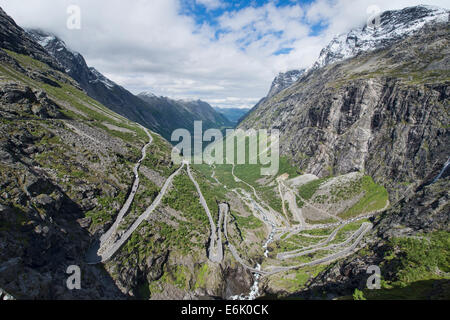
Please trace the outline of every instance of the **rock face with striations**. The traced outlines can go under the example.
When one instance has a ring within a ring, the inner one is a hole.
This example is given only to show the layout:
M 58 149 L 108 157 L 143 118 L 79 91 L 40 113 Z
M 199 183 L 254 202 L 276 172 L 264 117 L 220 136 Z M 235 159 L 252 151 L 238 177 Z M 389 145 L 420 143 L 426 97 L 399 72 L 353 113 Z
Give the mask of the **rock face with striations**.
M 318 61 L 291 86 L 268 99 L 263 99 L 241 123 L 240 128 L 278 128 L 281 134 L 280 141 L 281 153 L 289 157 L 303 172 L 315 174 L 322 177 L 360 171 L 371 176 L 388 189 L 392 206 L 373 220 L 374 228 L 360 246 L 365 248 L 331 265 L 306 284 L 306 288 L 293 296 L 306 298 L 324 298 L 324 291 L 328 298 L 353 294 L 355 288 L 365 290 L 368 277 L 367 270 L 370 265 L 380 266 L 384 281 L 402 283 L 402 272 L 417 258 L 408 251 L 412 242 L 419 246 L 416 254 L 433 250 L 435 244 L 448 246 L 450 181 L 449 176 L 450 136 L 449 127 L 450 63 L 448 10 L 425 6 L 420 6 L 382 13 L 380 30 L 370 30 L 365 27 L 335 38 L 322 52 Z M 420 298 L 448 298 L 449 281 L 444 279 L 418 284 L 426 288 Z M 438 273 L 443 277 L 449 269 L 443 265 Z M 410 295 L 416 288 L 406 288 Z M 266 292 L 274 293 L 269 286 Z
M 449 23 L 430 24 L 397 42 L 391 47 L 361 54 L 354 58 L 309 71 L 292 86 L 269 99 L 263 100 L 239 126 L 243 128 L 278 128 L 281 134 L 281 153 L 288 156 L 302 171 L 322 176 L 333 174 L 343 174 L 354 171 L 364 171 L 389 188 L 392 199 L 399 198 L 409 182 L 418 185 L 427 176 L 436 172 L 447 160 L 450 141 L 448 125 L 449 73 L 450 66 L 448 45 L 449 39 Z

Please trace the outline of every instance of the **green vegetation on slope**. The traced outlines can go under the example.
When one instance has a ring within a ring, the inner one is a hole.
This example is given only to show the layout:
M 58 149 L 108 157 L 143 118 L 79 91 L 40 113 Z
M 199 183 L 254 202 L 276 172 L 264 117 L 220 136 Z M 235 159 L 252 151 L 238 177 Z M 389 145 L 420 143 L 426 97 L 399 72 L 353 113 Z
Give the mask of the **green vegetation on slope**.
M 278 274 L 279 275 L 272 276 L 272 279 L 270 281 L 274 287 L 278 287 L 288 292 L 295 292 L 305 288 L 305 286 L 309 280 L 314 278 L 321 272 L 329 266 L 322 265 L 315 266 L 305 267 L 298 270 L 293 270 Z M 278 298 L 283 298 L 282 296 Z
M 239 165 L 239 164 L 235 166 L 235 175 L 244 181 L 250 184 L 256 188 L 259 186 L 258 180 L 268 177 L 261 175 L 261 168 L 267 167 L 259 164 L 245 164 Z M 269 177 L 271 181 L 277 176 L 284 174 L 289 174 L 289 178 L 293 178 L 299 175 L 300 172 L 294 167 L 290 163 L 287 157 L 284 156 L 280 156 L 279 161 L 279 169 L 277 174 L 273 177 Z
M 340 217 L 345 219 L 353 217 L 358 215 L 362 213 L 366 213 L 374 211 L 379 210 L 385 207 L 388 201 L 388 194 L 386 190 L 383 186 L 376 184 L 370 176 L 364 176 L 362 179 L 362 185 L 361 187 L 364 193 L 364 195 L 357 203 L 347 210 L 340 214 Z
M 4 50 L 7 54 L 13 58 L 25 69 L 37 70 L 49 74 L 48 76 L 57 86 L 51 85 L 31 78 L 11 68 L 4 65 L 0 67 L 1 72 L 12 79 L 17 80 L 30 87 L 39 88 L 45 90 L 50 97 L 54 99 L 64 107 L 69 104 L 71 108 L 63 108 L 62 112 L 68 117 L 74 119 L 79 119 L 87 121 L 93 125 L 106 131 L 110 134 L 131 143 L 141 140 L 140 144 L 149 139 L 142 128 L 110 110 L 85 94 L 85 93 L 71 84 L 73 80 L 63 73 L 53 70 L 47 65 L 28 56 L 16 53 L 8 50 Z M 124 132 L 108 129 L 103 123 L 108 123 L 112 125 L 132 131 L 133 132 Z M 77 110 L 76 112 L 72 108 Z
M 330 178 L 323 178 L 319 179 L 313 180 L 303 185 L 298 188 L 298 193 L 300 197 L 306 200 L 308 200 L 312 198 L 312 197 L 319 188 L 321 184 L 329 179 Z
M 142 165 L 156 171 L 165 177 L 169 177 L 177 168 L 169 159 L 172 149 L 171 145 L 167 142 L 158 134 L 152 133 L 153 142 L 150 146 L 147 151 L 146 157 L 142 163 Z
M 389 249 L 384 254 L 384 261 L 380 266 L 381 270 L 382 280 L 382 288 L 378 290 L 363 290 L 364 296 L 369 299 L 450 299 L 450 233 L 447 231 L 437 231 L 427 234 L 421 234 L 415 237 L 394 238 L 388 242 Z M 389 272 L 389 281 L 383 279 Z
M 206 284 L 209 275 L 209 271 L 208 264 L 206 263 L 204 263 L 198 270 L 196 282 L 194 286 L 195 289 L 200 288 L 204 288 Z
M 251 215 L 247 217 L 240 216 L 236 214 L 232 214 L 232 216 L 236 219 L 237 225 L 238 223 L 239 228 L 244 229 L 256 229 L 262 227 L 263 227 L 263 223 L 258 219 Z
M 187 217 L 191 218 L 196 221 L 201 223 L 202 226 L 208 226 L 208 219 L 203 207 L 201 205 L 199 200 L 199 196 L 195 187 L 183 169 L 183 173 L 177 176 L 173 179 L 173 187 L 166 195 L 162 200 L 163 204 L 167 205 L 172 208 L 179 211 L 183 212 Z
M 126 194 L 122 193 L 118 196 L 114 197 L 105 196 L 97 198 L 98 202 L 98 206 L 94 209 L 90 211 L 86 212 L 85 216 L 92 218 L 92 227 L 103 224 L 112 220 L 112 219 L 117 212 L 116 208 L 121 206 L 125 199 L 125 195 Z

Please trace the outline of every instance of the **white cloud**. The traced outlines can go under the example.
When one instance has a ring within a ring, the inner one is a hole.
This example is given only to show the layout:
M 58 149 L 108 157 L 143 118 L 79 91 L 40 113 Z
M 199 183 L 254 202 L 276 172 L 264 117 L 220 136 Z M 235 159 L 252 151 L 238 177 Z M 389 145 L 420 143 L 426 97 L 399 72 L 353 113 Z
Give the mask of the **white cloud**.
M 215 10 L 224 7 L 224 3 L 220 0 L 196 0 L 196 2 L 197 4 L 205 6 L 208 10 Z
M 177 0 L 127 1 L 117 0 L 101 1 L 79 0 L 0 0 L 0 6 L 23 27 L 37 27 L 56 33 L 72 48 L 82 53 L 88 62 L 113 80 L 135 93 L 146 90 L 176 98 L 200 98 L 215 105 L 232 107 L 251 106 L 267 93 L 273 78 L 278 72 L 296 68 L 306 67 L 313 63 L 321 50 L 335 34 L 348 31 L 352 27 L 366 21 L 366 8 L 373 4 L 373 0 L 317 0 L 310 5 L 301 5 L 293 1 L 290 7 L 278 7 L 271 2 L 263 6 L 242 8 L 230 5 L 225 7 L 230 9 L 217 19 L 217 24 L 211 25 L 207 23 L 199 26 L 193 17 L 182 15 L 182 6 Z M 82 30 L 70 30 L 66 29 L 67 5 L 76 4 L 81 7 Z M 382 10 L 400 8 L 421 3 L 417 0 L 376 0 Z M 224 1 L 211 0 L 196 0 L 198 4 L 204 5 L 209 11 L 224 7 Z M 321 21 L 327 25 L 326 29 L 315 35 L 311 35 L 310 26 Z M 430 4 L 445 6 L 448 0 L 429 0 Z M 279 49 L 293 49 L 286 54 L 274 55 Z

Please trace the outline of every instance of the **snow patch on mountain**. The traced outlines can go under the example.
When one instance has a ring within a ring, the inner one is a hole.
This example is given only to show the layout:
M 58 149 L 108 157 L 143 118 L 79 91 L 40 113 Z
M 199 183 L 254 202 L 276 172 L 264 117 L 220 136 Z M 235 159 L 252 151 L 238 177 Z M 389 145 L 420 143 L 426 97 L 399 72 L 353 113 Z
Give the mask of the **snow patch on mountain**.
M 445 22 L 449 21 L 449 10 L 433 6 L 421 5 L 420 6 L 410 7 L 399 10 L 383 12 L 380 16 L 380 24 L 375 27 L 370 27 L 366 25 L 352 30 L 346 34 L 341 34 L 337 36 L 322 50 L 318 59 L 311 68 L 313 69 L 320 68 L 335 62 L 347 59 L 355 56 L 360 53 L 374 50 L 390 46 L 393 42 L 410 35 L 421 28 L 426 24 L 432 22 Z
M 50 55 L 55 56 L 54 52 L 60 52 L 65 50 L 71 53 L 75 56 L 79 56 L 81 54 L 72 50 L 67 46 L 63 40 L 59 39 L 56 35 L 37 29 L 28 29 L 27 32 L 37 43 L 47 50 Z
M 53 36 L 44 36 L 46 37 L 41 37 L 36 39 L 39 44 L 43 47 L 45 48 L 50 42 L 55 40 L 57 38 Z
M 99 82 L 100 82 L 105 85 L 108 89 L 112 90 L 117 84 L 107 78 L 97 70 L 93 67 L 88 68 L 91 72 L 90 76 L 89 83 L 93 84 Z
M 289 87 L 293 84 L 302 76 L 305 71 L 306 70 L 303 69 L 299 70 L 291 70 L 287 72 L 283 73 L 279 73 L 278 75 L 273 81 L 267 97 L 270 97 Z
M 143 97 L 153 98 L 157 98 L 157 97 L 154 93 L 147 91 L 143 92 L 142 92 L 138 94 L 138 96 Z

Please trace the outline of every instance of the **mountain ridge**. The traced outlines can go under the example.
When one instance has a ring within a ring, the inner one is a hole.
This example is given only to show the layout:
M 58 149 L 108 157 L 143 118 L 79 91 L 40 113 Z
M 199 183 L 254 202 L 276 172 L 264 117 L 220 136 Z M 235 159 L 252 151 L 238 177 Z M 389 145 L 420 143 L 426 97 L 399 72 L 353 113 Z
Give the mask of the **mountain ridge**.
M 212 128 L 222 129 L 227 127 L 231 127 L 232 123 L 226 118 L 214 110 L 212 106 L 205 102 L 199 99 L 195 100 L 177 100 L 167 97 L 160 96 L 160 97 L 148 92 L 141 92 L 136 96 L 163 115 L 158 120 L 162 126 L 169 127 L 170 133 L 174 130 L 179 128 L 186 129 L 193 134 L 194 126 L 194 121 L 202 121 L 202 125 L 204 130 Z
M 384 11 L 380 15 L 380 25 L 373 28 L 366 26 L 353 28 L 349 32 L 340 34 L 334 37 L 327 46 L 322 49 L 317 59 L 310 67 L 302 69 L 294 69 L 277 75 L 272 82 L 268 95 L 261 100 L 264 100 L 273 96 L 289 87 L 303 76 L 307 76 L 311 71 L 355 56 L 361 53 L 388 47 L 403 37 L 410 35 L 421 28 L 427 23 L 435 21 L 449 21 L 450 10 L 436 6 L 422 5 L 397 10 Z M 244 117 L 239 123 L 245 119 Z
M 230 108 L 214 107 L 214 109 L 220 113 L 221 113 L 229 120 L 234 124 L 237 124 L 241 118 L 242 118 L 252 109 L 248 108 Z
M 429 23 L 382 48 L 371 50 L 310 70 L 274 95 L 262 99 L 238 127 L 244 129 L 278 129 L 280 133 L 279 172 L 263 178 L 259 174 L 263 165 L 235 164 L 175 164 L 171 157 L 172 146 L 160 135 L 122 116 L 91 97 L 68 72 L 107 93 L 117 87 L 93 68 L 83 67 L 87 77 L 70 69 L 77 54 L 55 43 L 53 51 L 67 54 L 66 68 L 0 11 L 0 279 L 0 297 L 4 291 L 19 299 L 200 299 L 204 297 L 240 299 L 297 297 L 309 299 L 353 298 L 386 299 L 449 299 L 449 270 L 450 129 L 448 116 L 450 92 L 450 25 L 447 21 Z M 147 93 L 140 96 L 152 102 L 159 127 L 166 128 L 176 123 L 187 127 L 200 111 L 212 123 L 217 120 L 211 106 L 199 100 L 176 100 Z M 66 286 L 69 265 L 79 265 L 83 276 L 81 290 L 69 290 Z M 383 282 L 379 290 L 367 290 L 368 267 L 379 266 Z M 93 265 L 89 253 L 106 254 L 103 263 Z M 40 41 L 48 47 L 53 39 L 46 36 Z
M 390 46 L 395 42 L 421 29 L 426 23 L 435 22 L 448 22 L 450 11 L 446 9 L 434 6 L 420 5 L 419 6 L 409 7 L 399 10 L 395 10 L 385 11 L 380 14 L 380 24 L 373 27 L 368 27 L 367 24 L 360 28 L 355 28 L 348 32 L 336 36 L 321 52 L 317 61 L 313 64 L 312 69 L 320 68 L 332 63 L 353 57 L 360 53 L 383 48 Z
M 202 102 L 195 103 L 185 102 L 178 102 L 172 99 L 163 97 L 134 95 L 126 89 L 110 80 L 93 67 L 89 67 L 81 54 L 67 47 L 63 40 L 52 34 L 38 29 L 31 29 L 27 32 L 34 40 L 42 45 L 64 68 L 69 75 L 78 82 L 88 95 L 123 116 L 163 135 L 166 139 L 170 140 L 171 134 L 176 128 L 185 128 L 192 132 L 194 120 L 204 120 L 206 128 L 219 128 L 232 125 L 227 120 L 222 118 L 219 114 L 215 114 L 211 107 L 206 105 Z M 187 112 L 182 112 L 183 107 Z
M 322 271 L 292 296 L 310 299 L 320 298 L 325 291 L 328 298 L 361 295 L 373 299 L 413 297 L 417 299 L 448 298 L 448 274 L 436 272 L 436 268 L 449 269 L 443 261 L 439 267 L 427 258 L 417 258 L 415 254 L 426 257 L 428 252 L 448 258 L 448 251 L 440 251 L 448 242 L 449 223 L 448 216 L 450 194 L 449 189 L 448 163 L 450 139 L 448 116 L 450 85 L 449 35 L 450 25 L 448 19 L 436 19 L 370 50 L 342 55 L 340 45 L 335 56 L 324 49 L 324 64 L 310 69 L 292 85 L 270 98 L 263 98 L 239 125 L 241 129 L 258 128 L 275 128 L 280 130 L 280 150 L 299 171 L 318 176 L 325 180 L 337 175 L 365 172 L 389 192 L 390 206 L 378 216 L 370 219 L 374 224 L 373 230 L 354 253 Z M 379 265 L 384 282 L 380 290 L 369 290 L 366 286 L 368 266 Z M 275 282 L 267 282 L 265 288 L 268 295 L 287 296 Z M 429 9 L 420 6 L 396 11 L 394 15 L 404 13 L 406 17 L 415 12 L 426 13 Z M 415 292 L 417 287 L 423 288 L 422 292 Z M 393 16 L 391 12 L 381 17 Z M 416 265 L 417 270 L 407 266 Z

